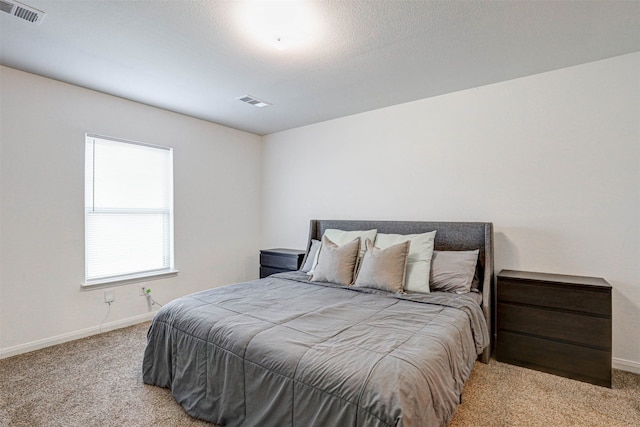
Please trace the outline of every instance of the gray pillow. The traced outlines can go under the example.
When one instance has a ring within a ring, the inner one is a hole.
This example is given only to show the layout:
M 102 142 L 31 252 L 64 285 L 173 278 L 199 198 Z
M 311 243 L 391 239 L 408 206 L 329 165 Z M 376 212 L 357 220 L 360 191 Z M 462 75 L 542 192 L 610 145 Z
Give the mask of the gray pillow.
M 359 237 L 339 247 L 327 237 L 324 235 L 318 257 L 318 261 L 310 280 L 317 281 L 329 282 L 347 286 L 352 285 L 360 246 L 360 239 Z
M 412 292 L 429 293 L 429 282 L 431 263 L 433 254 L 436 231 L 426 233 L 405 235 L 379 233 L 376 235 L 375 246 L 382 249 L 408 240 L 411 241 L 410 252 L 408 256 L 407 267 L 404 288 L 407 291 Z
M 361 259 L 365 251 L 365 246 L 366 238 L 375 241 L 377 229 L 348 231 L 336 229 L 327 229 L 322 236 L 326 236 L 339 246 L 341 246 L 351 241 L 357 237 L 360 238 L 361 245 L 359 253 L 359 259 Z
M 411 243 L 409 240 L 381 249 L 374 246 L 371 240 L 367 239 L 366 244 L 366 248 L 356 280 L 355 286 L 371 288 L 398 293 L 403 291 L 403 286 L 405 278 L 407 262 Z
M 321 246 L 321 242 L 317 240 L 312 239 L 310 248 L 306 258 L 304 264 L 300 270 L 302 272 L 312 274 L 311 270 L 312 270 L 318 252 Z
M 471 251 L 434 251 L 431 267 L 430 287 L 431 291 L 439 291 L 452 292 L 460 294 L 470 292 L 475 273 L 479 250 Z

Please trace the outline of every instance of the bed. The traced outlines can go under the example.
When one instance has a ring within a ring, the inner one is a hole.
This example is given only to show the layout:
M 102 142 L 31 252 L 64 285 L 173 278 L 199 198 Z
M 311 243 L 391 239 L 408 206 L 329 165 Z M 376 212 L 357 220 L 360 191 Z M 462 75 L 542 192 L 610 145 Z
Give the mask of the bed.
M 436 251 L 478 251 L 476 269 L 477 291 L 461 294 L 446 292 L 416 293 L 412 292 L 392 293 L 370 288 L 345 287 L 328 282 L 311 282 L 304 272 L 280 273 L 263 279 L 211 289 L 174 300 L 158 311 L 151 324 L 143 362 L 144 383 L 170 388 L 174 397 L 191 416 L 229 427 L 268 426 L 384 427 L 389 426 L 418 427 L 446 425 L 460 402 L 462 389 L 476 360 L 487 362 L 490 354 L 491 294 L 493 283 L 493 232 L 492 223 L 442 222 L 311 220 L 307 250 L 330 229 L 349 230 L 376 229 L 378 233 L 412 234 L 436 231 L 434 246 Z

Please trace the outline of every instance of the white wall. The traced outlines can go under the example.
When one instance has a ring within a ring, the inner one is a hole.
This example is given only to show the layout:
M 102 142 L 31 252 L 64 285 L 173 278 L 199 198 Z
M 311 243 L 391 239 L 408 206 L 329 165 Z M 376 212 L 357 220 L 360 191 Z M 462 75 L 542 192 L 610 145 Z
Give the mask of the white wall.
M 367 219 L 493 221 L 496 240 L 496 272 L 503 268 L 605 277 L 613 286 L 613 344 L 614 366 L 640 372 L 640 52 L 615 58 L 405 104 L 269 135 L 264 138 L 263 185 L 263 229 L 265 246 L 305 247 L 309 219 Z
M 0 71 L 1 88 L 0 239 L 0 356 L 5 356 L 96 332 L 107 311 L 103 298 L 104 290 L 82 291 L 80 285 L 84 278 L 84 133 L 89 132 L 174 147 L 175 215 L 175 261 L 180 272 L 177 277 L 147 282 L 156 300 L 161 303 L 194 291 L 257 277 L 260 239 L 260 215 L 261 137 L 8 68 L 2 67 Z M 149 318 L 145 297 L 138 297 L 136 285 L 114 287 L 116 298 L 106 322 L 107 329 Z
M 147 283 L 160 303 L 198 290 L 257 277 L 258 248 L 278 246 L 304 247 L 310 218 L 493 221 L 496 232 L 496 267 L 605 277 L 614 287 L 614 366 L 640 371 L 640 52 L 606 60 L 401 105 L 270 135 L 264 138 L 3 67 L 0 72 L 0 357 L 94 333 L 106 313 L 102 290 L 80 291 L 84 271 L 83 190 L 84 132 L 91 132 L 174 147 L 176 267 L 182 271 L 177 277 Z M 144 298 L 137 296 L 137 285 L 115 287 L 116 299 L 105 325 L 107 329 L 149 318 Z

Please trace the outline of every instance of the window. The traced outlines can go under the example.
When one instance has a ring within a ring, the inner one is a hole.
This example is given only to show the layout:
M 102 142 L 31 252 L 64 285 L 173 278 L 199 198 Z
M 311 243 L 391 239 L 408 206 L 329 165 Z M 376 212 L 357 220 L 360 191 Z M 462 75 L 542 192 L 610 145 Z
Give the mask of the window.
M 96 135 L 86 134 L 85 167 L 85 286 L 117 282 L 124 282 L 139 278 L 176 273 L 173 258 L 173 170 L 172 149 Z

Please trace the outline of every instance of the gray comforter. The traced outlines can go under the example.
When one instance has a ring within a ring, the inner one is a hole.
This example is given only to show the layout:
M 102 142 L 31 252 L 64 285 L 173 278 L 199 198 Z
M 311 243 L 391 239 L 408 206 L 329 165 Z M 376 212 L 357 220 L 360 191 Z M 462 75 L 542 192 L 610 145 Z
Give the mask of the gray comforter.
M 278 427 L 356 427 L 378 427 L 387 426 L 420 427 L 445 425 L 453 414 L 476 357 L 489 342 L 487 327 L 479 306 L 472 296 L 440 293 L 400 295 L 365 289 L 354 289 L 308 281 L 302 273 L 282 273 L 265 279 L 213 289 L 177 299 L 163 307 L 156 315 L 149 330 L 143 365 L 144 383 L 170 388 L 175 398 L 192 416 L 227 426 Z

